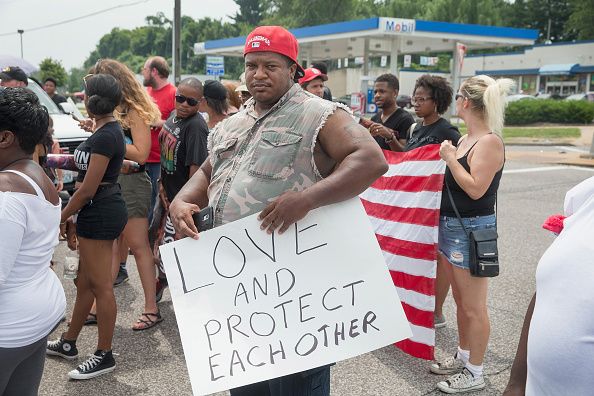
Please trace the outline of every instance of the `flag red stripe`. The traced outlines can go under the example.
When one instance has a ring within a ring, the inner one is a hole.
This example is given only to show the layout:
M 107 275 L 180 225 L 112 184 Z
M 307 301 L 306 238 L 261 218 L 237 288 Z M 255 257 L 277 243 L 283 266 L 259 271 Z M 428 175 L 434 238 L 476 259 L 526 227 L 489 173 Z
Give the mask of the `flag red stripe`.
M 394 285 L 403 289 L 410 290 L 430 296 L 435 296 L 434 279 L 427 277 L 413 275 L 398 271 L 389 271 L 392 278 Z
M 435 144 L 436 145 L 428 145 L 411 151 L 405 152 L 395 152 L 387 150 L 383 150 L 386 159 L 389 165 L 393 165 L 409 161 L 433 161 L 440 160 L 439 149 L 439 145 Z
M 406 339 L 394 344 L 404 352 L 410 355 L 415 357 L 420 358 L 427 360 L 434 360 L 434 346 L 432 346 L 416 342 L 409 339 Z
M 408 192 L 416 192 L 427 191 L 438 192 L 442 190 L 444 174 L 433 174 L 428 176 L 401 176 L 403 175 L 396 176 L 380 177 L 370 186 L 379 190 L 384 190 Z
M 402 302 L 402 306 L 409 322 L 415 325 L 430 328 L 434 328 L 434 312 L 421 310 Z
M 366 211 L 369 216 L 384 220 L 395 222 L 425 226 L 437 226 L 439 221 L 439 209 L 413 208 L 405 208 L 366 201 L 368 200 L 361 199 L 362 202 Z
M 381 249 L 393 254 L 412 258 L 432 261 L 436 260 L 437 248 L 436 244 L 427 244 L 402 240 L 377 234 L 375 235 L 380 245 Z

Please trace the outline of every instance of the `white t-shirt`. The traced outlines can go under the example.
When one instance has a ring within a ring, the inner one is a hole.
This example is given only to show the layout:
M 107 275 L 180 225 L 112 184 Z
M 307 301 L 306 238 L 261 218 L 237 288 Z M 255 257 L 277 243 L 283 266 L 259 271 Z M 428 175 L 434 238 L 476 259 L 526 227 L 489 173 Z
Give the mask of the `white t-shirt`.
M 27 176 L 19 172 L 13 172 L 22 176 L 32 185 L 38 195 L 13 192 L 0 192 L 0 348 L 15 348 L 29 345 L 45 337 L 62 318 L 66 307 L 65 295 L 61 283 L 50 267 L 50 261 L 58 240 L 61 204 L 53 205 L 46 200 L 40 188 Z
M 541 258 L 536 273 L 537 297 L 529 332 L 528 343 L 526 396 L 565 395 L 579 396 L 594 394 L 594 184 L 594 177 L 587 180 L 568 192 L 565 202 L 566 214 L 570 215 L 564 222 L 564 229 Z

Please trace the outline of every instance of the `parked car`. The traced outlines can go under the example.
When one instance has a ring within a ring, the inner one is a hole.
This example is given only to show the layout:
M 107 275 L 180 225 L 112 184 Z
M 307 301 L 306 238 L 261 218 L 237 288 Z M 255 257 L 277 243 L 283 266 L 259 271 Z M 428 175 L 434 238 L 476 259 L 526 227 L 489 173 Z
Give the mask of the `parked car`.
M 542 93 L 537 93 L 535 97 L 537 99 L 550 99 L 559 100 L 563 99 L 563 96 L 559 95 L 560 94 Z
M 38 96 L 40 103 L 46 107 L 53 120 L 54 126 L 54 139 L 58 141 L 63 153 L 69 154 L 73 154 L 77 146 L 89 137 L 91 133 L 85 131 L 78 126 L 78 122 L 75 121 L 71 114 L 73 114 L 80 119 L 84 118 L 80 112 L 72 102 L 61 103 L 59 108 L 47 94 L 36 80 L 29 78 L 28 84 L 28 88 Z M 74 184 L 77 175 L 76 172 L 63 170 L 64 190 L 71 192 L 74 190 Z
M 508 95 L 506 98 L 506 102 L 508 103 L 523 100 L 532 100 L 537 99 L 533 96 L 524 94 L 514 94 L 512 95 Z
M 573 94 L 564 99 L 566 100 L 582 100 L 587 101 L 594 102 L 594 91 L 590 91 L 592 92 L 583 93 Z

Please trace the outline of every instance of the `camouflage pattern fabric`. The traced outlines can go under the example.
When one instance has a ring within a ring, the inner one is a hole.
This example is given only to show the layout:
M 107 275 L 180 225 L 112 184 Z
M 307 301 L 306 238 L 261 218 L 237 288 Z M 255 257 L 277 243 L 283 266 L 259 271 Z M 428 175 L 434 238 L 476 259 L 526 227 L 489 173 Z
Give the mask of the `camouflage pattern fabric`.
M 209 204 L 215 211 L 214 227 L 225 224 L 261 211 L 285 191 L 302 191 L 323 178 L 314 161 L 314 148 L 317 156 L 320 150 L 315 144 L 318 133 L 329 116 L 339 107 L 348 112 L 347 108 L 342 105 L 324 100 L 302 90 L 296 83 L 268 112 L 260 116 L 255 111 L 253 98 L 246 102 L 246 109 L 219 123 L 209 136 L 208 145 L 212 167 L 211 182 L 208 189 Z

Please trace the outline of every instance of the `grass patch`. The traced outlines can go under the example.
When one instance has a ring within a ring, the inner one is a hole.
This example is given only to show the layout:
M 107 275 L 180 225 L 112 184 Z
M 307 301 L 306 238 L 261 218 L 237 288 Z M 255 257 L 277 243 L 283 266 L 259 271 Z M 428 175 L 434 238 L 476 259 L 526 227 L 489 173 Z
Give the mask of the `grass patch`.
M 515 138 L 534 138 L 539 139 L 562 138 L 580 138 L 580 132 L 579 128 L 567 127 L 537 128 L 539 127 L 505 127 L 503 133 L 504 139 Z M 467 131 L 466 127 L 461 125 L 459 128 L 461 134 L 466 134 Z

